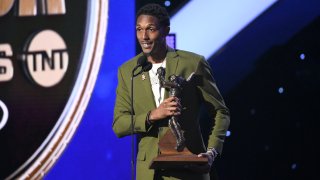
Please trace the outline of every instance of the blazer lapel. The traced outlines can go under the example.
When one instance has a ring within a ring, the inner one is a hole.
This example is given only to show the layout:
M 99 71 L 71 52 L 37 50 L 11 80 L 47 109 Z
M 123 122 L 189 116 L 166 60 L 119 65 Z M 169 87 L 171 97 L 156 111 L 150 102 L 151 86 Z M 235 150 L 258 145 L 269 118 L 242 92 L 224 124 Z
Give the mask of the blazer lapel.
M 155 105 L 154 97 L 151 86 L 149 74 L 148 72 L 144 72 L 136 77 L 135 76 L 134 83 L 134 92 L 137 97 L 137 103 L 142 103 L 145 109 L 146 110 L 150 110 L 156 108 L 156 103 Z M 140 56 L 136 57 L 138 58 L 143 55 L 142 54 L 141 52 Z M 140 70 L 140 69 L 141 68 L 137 69 Z
M 151 103 L 146 104 L 148 105 L 147 109 L 154 109 L 156 106 L 154 99 L 154 97 L 151 86 L 149 73 L 148 72 L 144 72 L 139 76 L 141 76 L 140 80 L 143 87 L 144 87 L 145 96 L 146 98 L 142 101 L 147 102 L 153 102 Z

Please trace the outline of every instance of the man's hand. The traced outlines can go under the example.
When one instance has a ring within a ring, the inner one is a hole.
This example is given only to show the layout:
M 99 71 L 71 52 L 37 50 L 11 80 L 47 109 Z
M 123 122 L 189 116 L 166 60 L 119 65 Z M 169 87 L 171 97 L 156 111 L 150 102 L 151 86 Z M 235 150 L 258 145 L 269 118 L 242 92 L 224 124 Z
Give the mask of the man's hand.
M 207 157 L 208 159 L 208 163 L 204 165 L 198 166 L 196 169 L 197 172 L 206 173 L 210 172 L 211 167 L 215 158 L 215 157 L 212 153 L 208 151 L 209 152 L 203 153 L 198 154 L 198 157 Z
M 214 161 L 216 156 L 217 156 L 217 152 L 215 150 L 211 151 L 213 150 L 209 150 L 205 153 L 202 153 L 198 154 L 198 157 L 207 157 L 208 159 L 208 163 L 204 165 L 187 165 L 186 168 L 191 170 L 192 171 L 199 173 L 206 173 L 210 172 L 211 168 L 212 165 Z
M 170 97 L 166 99 L 159 105 L 159 107 L 151 111 L 149 117 L 149 121 L 153 122 L 159 120 L 161 120 L 170 116 L 176 116 L 181 114 L 181 107 L 180 100 L 176 97 Z

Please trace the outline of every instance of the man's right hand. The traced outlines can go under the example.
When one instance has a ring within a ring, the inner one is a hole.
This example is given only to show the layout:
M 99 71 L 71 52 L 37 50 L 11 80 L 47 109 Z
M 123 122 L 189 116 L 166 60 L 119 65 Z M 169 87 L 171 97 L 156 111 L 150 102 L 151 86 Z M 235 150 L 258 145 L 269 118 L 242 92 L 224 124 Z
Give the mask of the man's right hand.
M 180 100 L 176 97 L 170 97 L 166 99 L 156 108 L 157 109 L 152 110 L 149 116 L 149 121 L 154 122 L 160 120 L 161 120 L 170 116 L 176 116 L 181 114 L 181 107 Z

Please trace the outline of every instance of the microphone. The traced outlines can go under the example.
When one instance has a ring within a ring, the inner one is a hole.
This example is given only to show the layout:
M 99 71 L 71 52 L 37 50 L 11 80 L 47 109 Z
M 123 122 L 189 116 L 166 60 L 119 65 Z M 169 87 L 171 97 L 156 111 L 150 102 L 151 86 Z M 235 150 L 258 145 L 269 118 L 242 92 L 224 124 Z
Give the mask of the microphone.
M 152 63 L 148 62 L 147 62 L 145 66 L 142 67 L 143 72 L 147 72 L 152 69 Z
M 147 72 L 152 69 L 152 63 L 149 62 L 145 56 L 142 56 L 138 59 L 137 64 L 134 68 L 132 72 L 133 77 L 135 77 L 142 73 L 143 72 Z M 134 74 L 134 73 L 140 66 L 141 68 L 141 69 L 138 73 Z
M 133 72 L 139 67 L 143 66 L 147 61 L 147 58 L 144 56 L 143 56 L 139 57 L 139 59 L 137 61 L 137 65 L 134 67 Z

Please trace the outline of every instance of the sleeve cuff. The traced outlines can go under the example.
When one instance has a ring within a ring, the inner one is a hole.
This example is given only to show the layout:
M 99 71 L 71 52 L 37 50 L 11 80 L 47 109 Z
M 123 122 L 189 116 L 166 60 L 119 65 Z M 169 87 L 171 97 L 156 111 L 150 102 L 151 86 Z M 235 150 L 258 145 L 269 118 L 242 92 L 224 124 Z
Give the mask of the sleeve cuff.
M 207 153 L 211 154 L 215 159 L 219 154 L 216 150 L 215 148 L 211 148 L 211 147 L 207 149 Z

